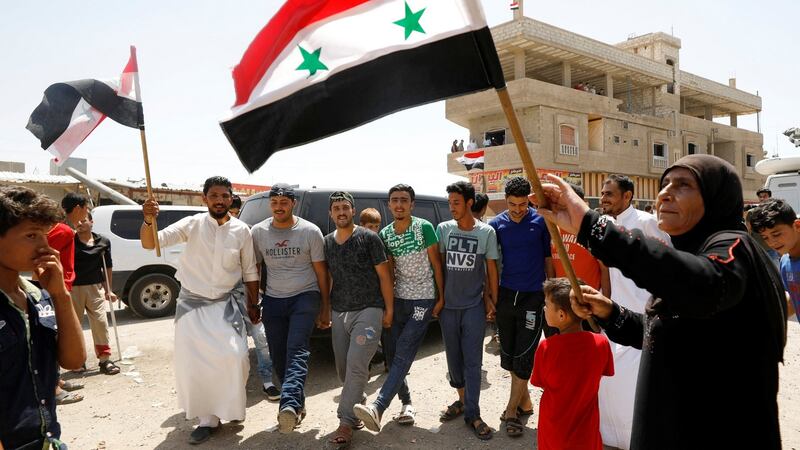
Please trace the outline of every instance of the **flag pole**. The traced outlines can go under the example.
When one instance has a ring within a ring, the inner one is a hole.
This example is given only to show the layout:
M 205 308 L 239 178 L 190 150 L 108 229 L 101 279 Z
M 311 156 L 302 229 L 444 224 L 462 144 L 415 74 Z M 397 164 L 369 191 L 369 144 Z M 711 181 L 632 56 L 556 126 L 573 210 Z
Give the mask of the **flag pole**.
M 149 199 L 154 199 L 152 188 L 150 172 L 144 121 L 142 119 L 142 122 L 139 126 L 144 165 L 146 185 L 147 194 Z M 158 227 L 156 217 L 153 217 L 151 226 L 155 247 L 156 254 L 159 258 L 161 255 L 161 251 L 158 238 Z M 135 97 L 137 102 L 141 104 L 141 94 L 139 78 L 138 63 L 137 61 L 137 69 L 134 74 Z M 135 46 L 130 46 L 131 56 L 136 61 L 136 50 Z
M 542 207 L 546 201 L 541 182 L 530 154 L 511 100 L 506 87 L 496 90 L 516 144 L 524 169 L 531 184 L 534 192 Z M 544 220 L 570 283 L 580 302 L 582 295 L 577 278 L 564 245 L 557 225 L 548 220 Z M 590 316 L 587 320 L 594 331 L 599 331 L 599 327 Z
M 108 298 L 108 302 L 111 314 L 113 328 L 114 330 L 115 338 L 119 361 L 123 360 L 122 359 L 122 352 L 120 344 L 117 324 L 113 301 L 112 303 L 111 299 L 110 294 L 113 293 L 112 286 L 112 281 L 108 274 L 108 270 L 105 257 L 106 257 L 106 251 L 105 249 L 101 255 L 102 264 L 103 262 L 104 277 L 106 281 L 106 285 Z

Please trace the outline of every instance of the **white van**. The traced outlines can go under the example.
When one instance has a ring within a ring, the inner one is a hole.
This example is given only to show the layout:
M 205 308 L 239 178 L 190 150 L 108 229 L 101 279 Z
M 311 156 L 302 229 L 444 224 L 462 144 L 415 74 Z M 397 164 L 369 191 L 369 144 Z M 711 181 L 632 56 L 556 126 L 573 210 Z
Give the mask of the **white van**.
M 146 318 L 153 318 L 167 316 L 174 313 L 180 286 L 175 277 L 178 258 L 185 248 L 184 244 L 162 249 L 161 257 L 157 257 L 155 251 L 143 249 L 139 238 L 140 229 L 143 219 L 141 206 L 127 205 L 110 205 L 97 207 L 92 210 L 93 222 L 93 231 L 110 239 L 113 264 L 112 289 L 125 304 L 132 308 L 135 313 Z M 158 228 L 162 229 L 184 217 L 208 211 L 205 207 L 161 205 L 158 218 Z
M 772 192 L 772 198 L 781 199 L 788 203 L 796 213 L 800 213 L 800 174 L 797 172 L 781 173 L 768 176 L 765 187 Z

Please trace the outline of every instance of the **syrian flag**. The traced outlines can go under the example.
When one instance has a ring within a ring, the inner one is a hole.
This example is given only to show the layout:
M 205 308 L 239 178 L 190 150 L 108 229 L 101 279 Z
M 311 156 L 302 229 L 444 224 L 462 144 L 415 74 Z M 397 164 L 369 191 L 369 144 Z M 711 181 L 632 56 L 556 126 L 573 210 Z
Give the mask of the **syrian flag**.
M 457 158 L 457 161 L 465 166 L 468 171 L 474 169 L 484 169 L 484 150 L 478 151 L 465 153 L 461 156 Z
M 131 56 L 120 78 L 111 80 L 87 79 L 53 84 L 45 90 L 42 101 L 33 112 L 26 127 L 41 143 L 41 147 L 53 154 L 55 163 L 61 165 L 70 155 L 106 117 L 128 127 L 137 128 L 144 126 L 142 106 L 135 88 L 135 77 L 138 70 L 135 48 L 131 46 Z
M 245 167 L 252 172 L 261 167 L 274 152 L 308 143 L 350 129 L 405 108 L 491 88 L 499 89 L 506 85 L 493 40 L 478 0 L 288 0 L 257 36 L 233 71 L 236 99 L 230 117 L 221 123 L 222 129 Z

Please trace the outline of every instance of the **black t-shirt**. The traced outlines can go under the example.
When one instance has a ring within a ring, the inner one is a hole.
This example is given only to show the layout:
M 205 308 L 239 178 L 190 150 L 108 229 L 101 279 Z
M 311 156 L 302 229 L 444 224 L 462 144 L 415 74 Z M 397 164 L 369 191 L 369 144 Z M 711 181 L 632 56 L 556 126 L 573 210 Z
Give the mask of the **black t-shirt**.
M 87 245 L 81 241 L 77 234 L 75 236 L 75 248 L 74 265 L 76 277 L 73 285 L 78 286 L 90 285 L 104 282 L 103 266 L 102 257 L 105 256 L 106 266 L 112 269 L 111 246 L 110 240 L 96 233 L 92 233 L 94 242 L 92 246 Z
M 361 310 L 370 307 L 384 308 L 384 301 L 381 293 L 379 279 L 374 266 L 386 262 L 387 258 L 384 245 L 378 235 L 361 227 L 356 227 L 353 233 L 347 241 L 340 245 L 336 241 L 333 233 L 328 234 L 324 240 L 325 256 L 333 282 L 330 298 L 332 309 L 338 312 Z

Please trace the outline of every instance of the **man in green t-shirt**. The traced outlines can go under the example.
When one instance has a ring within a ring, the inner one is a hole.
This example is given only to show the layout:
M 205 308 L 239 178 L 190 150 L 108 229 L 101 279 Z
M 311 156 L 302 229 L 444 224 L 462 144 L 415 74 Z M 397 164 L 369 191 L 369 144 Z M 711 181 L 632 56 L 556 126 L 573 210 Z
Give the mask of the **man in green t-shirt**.
M 354 404 L 354 413 L 371 430 L 380 432 L 382 415 L 397 394 L 403 404 L 397 423 L 408 425 L 414 424 L 414 410 L 411 404 L 410 392 L 405 379 L 426 333 L 431 317 L 437 317 L 444 305 L 442 265 L 438 249 L 438 240 L 433 225 L 426 220 L 411 215 L 414 206 L 415 194 L 411 185 L 399 184 L 390 189 L 388 206 L 395 220 L 378 233 L 388 251 L 394 274 L 394 313 L 390 335 L 385 352 L 389 366 L 389 373 L 377 397 L 372 403 L 366 405 Z

